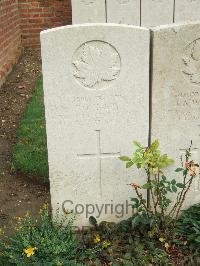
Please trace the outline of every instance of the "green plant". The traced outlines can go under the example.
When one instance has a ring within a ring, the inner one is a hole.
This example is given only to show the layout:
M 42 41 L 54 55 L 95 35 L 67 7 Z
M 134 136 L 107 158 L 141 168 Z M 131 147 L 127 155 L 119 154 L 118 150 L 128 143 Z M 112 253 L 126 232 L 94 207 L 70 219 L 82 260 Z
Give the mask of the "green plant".
M 37 83 L 36 88 L 28 105 L 23 118 L 17 130 L 17 142 L 13 149 L 13 168 L 17 171 L 43 177 L 48 179 L 48 162 L 46 137 L 45 120 L 45 116 L 43 96 L 43 90 L 42 81 L 40 78 Z
M 116 224 L 103 221 L 98 225 L 94 217 L 90 217 L 90 223 L 94 226 L 83 235 L 83 241 L 86 246 L 92 247 L 94 246 L 99 247 L 99 251 L 95 254 L 96 256 L 93 261 L 95 265 L 136 265 L 172 265 L 170 257 L 168 253 L 162 246 L 159 240 L 151 239 L 146 235 L 142 232 L 137 229 L 133 228 L 132 222 L 132 218 L 127 219 L 120 222 Z M 106 248 L 102 248 L 105 242 L 109 243 Z M 97 264 L 100 260 L 101 264 Z
M 132 222 L 135 227 L 143 225 L 148 231 L 151 236 L 157 235 L 157 237 L 160 237 L 168 231 L 172 230 L 171 232 L 168 232 L 168 236 L 173 237 L 172 231 L 173 231 L 174 221 L 176 221 L 185 200 L 186 195 L 190 188 L 194 179 L 197 175 L 197 169 L 199 166 L 194 162 L 190 160 L 191 156 L 190 149 L 191 151 L 191 145 L 187 151 L 186 149 L 185 158 L 185 162 L 182 158 L 182 163 L 181 167 L 176 169 L 175 172 L 182 173 L 182 182 L 178 182 L 174 179 L 170 180 L 164 175 L 164 170 L 174 162 L 174 161 L 165 154 L 160 153 L 158 140 L 156 140 L 148 147 L 144 147 L 140 142 L 134 142 L 137 148 L 132 157 L 124 156 L 119 158 L 126 163 L 127 168 L 134 166 L 145 171 L 147 177 L 147 181 L 145 184 L 141 185 L 134 183 L 130 184 L 136 193 L 137 197 L 132 199 L 133 207 L 137 210 L 137 214 L 133 216 L 133 220 Z M 176 202 L 172 202 L 169 195 L 173 193 L 177 193 Z M 141 190 L 147 190 L 148 194 L 147 201 L 145 198 Z M 167 242 L 164 244 L 168 245 Z M 149 228 L 146 226 L 149 225 Z
M 176 227 L 176 233 L 182 240 L 182 242 L 186 244 L 188 246 L 189 244 L 191 248 L 194 249 L 197 254 L 200 255 L 200 204 L 197 204 L 184 211 L 183 212 L 181 216 L 178 220 Z
M 58 222 L 58 218 L 52 221 L 51 216 L 48 210 L 48 206 L 46 204 L 41 210 L 39 219 L 35 221 L 29 213 L 23 218 L 17 218 L 17 226 L 15 229 L 15 234 L 12 236 L 8 236 L 2 235 L 0 245 L 0 265 L 5 265 L 4 262 L 6 261 L 8 265 L 20 265 L 18 266 L 27 265 L 76 265 L 76 257 L 79 246 L 79 242 L 77 237 L 72 231 L 72 224 L 73 220 L 62 219 L 64 220 Z M 65 227 L 62 226 L 65 224 Z

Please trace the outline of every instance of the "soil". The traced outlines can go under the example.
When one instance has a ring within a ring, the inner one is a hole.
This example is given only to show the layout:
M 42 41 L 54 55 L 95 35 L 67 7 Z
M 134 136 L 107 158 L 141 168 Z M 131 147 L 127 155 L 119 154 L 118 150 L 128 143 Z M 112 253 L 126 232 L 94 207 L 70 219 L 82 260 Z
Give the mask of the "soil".
M 14 220 L 13 218 L 24 215 L 28 210 L 35 216 L 44 202 L 50 202 L 49 185 L 41 183 L 40 177 L 35 177 L 12 172 L 12 148 L 16 141 L 16 133 L 19 123 L 23 116 L 26 107 L 31 98 L 32 93 L 35 88 L 36 82 L 41 75 L 41 60 L 38 52 L 30 50 L 25 50 L 23 55 L 10 74 L 4 84 L 0 89 L 0 227 L 6 227 L 6 231 L 11 230 L 11 225 Z

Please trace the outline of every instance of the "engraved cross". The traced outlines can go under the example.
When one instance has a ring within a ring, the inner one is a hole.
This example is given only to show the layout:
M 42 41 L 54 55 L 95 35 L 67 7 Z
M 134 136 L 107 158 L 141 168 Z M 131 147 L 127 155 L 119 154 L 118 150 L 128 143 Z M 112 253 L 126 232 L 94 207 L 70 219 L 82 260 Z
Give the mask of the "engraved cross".
M 92 153 L 78 154 L 76 155 L 81 159 L 85 159 L 96 158 L 98 161 L 98 169 L 97 169 L 99 177 L 100 193 L 101 197 L 102 195 L 102 159 L 109 158 L 118 158 L 120 156 L 120 152 L 114 153 L 103 153 L 101 149 L 101 132 L 100 130 L 96 130 L 97 138 L 97 151 L 96 153 Z

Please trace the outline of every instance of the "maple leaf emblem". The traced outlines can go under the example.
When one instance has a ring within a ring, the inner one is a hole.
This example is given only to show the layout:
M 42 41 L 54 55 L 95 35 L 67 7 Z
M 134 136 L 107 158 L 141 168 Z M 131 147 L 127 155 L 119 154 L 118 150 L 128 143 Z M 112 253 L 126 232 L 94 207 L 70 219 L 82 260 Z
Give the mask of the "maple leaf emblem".
M 187 74 L 189 77 L 191 82 L 193 83 L 200 84 L 200 39 L 196 40 L 189 46 L 189 55 L 183 57 L 184 68 L 183 73 Z
M 90 44 L 84 44 L 81 54 L 78 59 L 74 60 L 73 63 L 75 67 L 74 76 L 79 79 L 80 79 L 82 84 L 88 88 L 92 88 L 96 85 L 102 82 L 106 82 L 114 80 L 118 75 L 120 71 L 119 56 L 117 52 L 108 44 L 104 43 L 104 44 L 98 47 Z

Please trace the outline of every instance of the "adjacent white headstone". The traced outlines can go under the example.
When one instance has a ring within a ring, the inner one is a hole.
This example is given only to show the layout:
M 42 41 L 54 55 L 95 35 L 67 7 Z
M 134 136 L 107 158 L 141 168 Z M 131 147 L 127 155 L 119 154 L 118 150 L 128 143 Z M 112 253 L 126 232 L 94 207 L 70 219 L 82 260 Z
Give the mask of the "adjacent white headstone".
M 153 110 L 152 117 L 152 131 L 153 139 L 158 138 L 162 146 L 163 151 L 176 159 L 175 167 L 180 165 L 180 157 L 184 155 L 184 150 L 189 147 L 191 139 L 193 141 L 192 152 L 193 159 L 200 164 L 200 24 L 191 24 L 189 25 L 162 27 L 154 29 L 153 36 L 153 67 L 152 71 L 153 75 L 153 93 L 152 106 Z M 197 176 L 186 203 L 186 207 L 200 201 L 200 180 Z M 179 174 L 173 174 L 171 178 L 181 178 Z
M 179 22 L 194 21 L 200 20 L 200 1 L 198 0 L 176 0 L 175 5 L 175 22 Z
M 173 23 L 174 0 L 142 0 L 141 3 L 141 25 L 147 27 L 157 26 L 166 24 L 170 24 Z
M 107 0 L 107 22 L 110 23 L 128 24 L 133 25 L 140 26 L 140 0 Z
M 125 169 L 125 164 L 117 158 L 121 155 L 131 155 L 134 149 L 132 141 L 136 139 L 147 145 L 148 135 L 149 103 L 149 31 L 145 29 L 131 26 L 123 26 L 112 24 L 90 24 L 78 26 L 67 26 L 42 32 L 41 36 L 45 102 L 50 176 L 52 205 L 54 213 L 58 206 L 62 215 L 62 203 L 65 210 L 75 210 L 81 213 L 77 220 L 78 225 L 88 225 L 86 209 L 89 208 L 90 215 L 96 216 L 98 220 L 119 221 L 117 216 L 123 219 L 127 217 L 126 213 L 128 207 L 130 215 L 131 207 L 126 206 L 126 201 L 134 196 L 133 190 L 127 185 L 134 181 L 141 184 L 144 180 L 142 175 L 137 179 L 138 173 L 134 173 L 131 169 Z
M 106 22 L 106 11 L 105 0 L 73 0 L 71 1 L 72 7 L 72 22 L 73 24 L 90 23 L 102 23 Z

